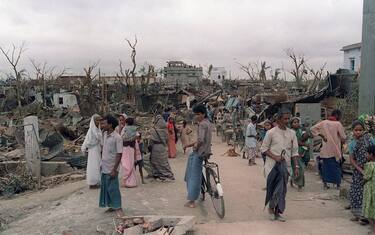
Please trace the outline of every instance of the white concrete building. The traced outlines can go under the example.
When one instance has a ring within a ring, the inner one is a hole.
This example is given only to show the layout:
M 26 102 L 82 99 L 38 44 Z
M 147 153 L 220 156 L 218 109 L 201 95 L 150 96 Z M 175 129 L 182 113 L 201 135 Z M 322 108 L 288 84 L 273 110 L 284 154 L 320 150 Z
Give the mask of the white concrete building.
M 53 102 L 55 107 L 58 108 L 71 108 L 75 106 L 78 106 L 78 102 L 75 94 L 70 93 L 66 92 L 60 92 L 62 93 L 57 93 L 53 94 Z
M 213 67 L 211 71 L 211 74 L 209 79 L 218 83 L 221 84 L 224 79 L 228 79 L 227 74 L 227 72 L 225 68 L 223 67 Z
M 358 43 L 346 46 L 345 46 L 340 50 L 344 52 L 344 59 L 343 63 L 344 69 L 346 69 L 354 71 L 359 72 L 361 61 L 361 43 Z

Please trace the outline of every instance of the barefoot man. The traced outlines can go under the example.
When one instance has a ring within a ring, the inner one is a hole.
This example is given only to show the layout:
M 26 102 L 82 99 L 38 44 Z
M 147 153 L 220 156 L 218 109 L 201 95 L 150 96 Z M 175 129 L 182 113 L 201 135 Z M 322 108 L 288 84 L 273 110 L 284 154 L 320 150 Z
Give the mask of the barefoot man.
M 118 168 L 121 160 L 123 148 L 123 142 L 121 136 L 115 131 L 114 131 L 118 123 L 117 119 L 110 115 L 107 115 L 102 121 L 101 126 L 104 132 L 103 147 L 102 152 L 101 175 L 101 185 L 99 207 L 109 207 L 108 211 L 116 211 L 116 216 L 123 216 L 123 212 L 121 204 L 121 196 L 119 187 L 118 174 Z
M 198 123 L 198 128 L 197 141 L 189 145 L 184 146 L 184 150 L 189 147 L 193 147 L 193 152 L 189 156 L 186 169 L 185 178 L 188 193 L 187 197 L 188 201 L 184 206 L 191 208 L 195 208 L 196 206 L 195 202 L 199 197 L 202 179 L 202 168 L 203 158 L 211 154 L 211 149 L 212 129 L 211 124 L 208 119 L 206 107 L 203 105 L 198 105 L 192 108 Z
M 298 149 L 298 141 L 295 132 L 287 127 L 290 119 L 290 112 L 287 110 L 280 109 L 277 115 L 277 126 L 267 132 L 260 151 L 268 157 L 265 163 L 265 172 L 267 180 L 267 192 L 266 201 L 269 207 L 270 219 L 285 222 L 285 218 L 281 216 L 285 209 L 285 200 L 287 189 L 288 175 L 290 175 L 291 169 L 291 164 L 292 162 L 295 175 L 298 176 L 298 156 L 299 158 Z M 293 161 L 290 161 L 292 157 Z

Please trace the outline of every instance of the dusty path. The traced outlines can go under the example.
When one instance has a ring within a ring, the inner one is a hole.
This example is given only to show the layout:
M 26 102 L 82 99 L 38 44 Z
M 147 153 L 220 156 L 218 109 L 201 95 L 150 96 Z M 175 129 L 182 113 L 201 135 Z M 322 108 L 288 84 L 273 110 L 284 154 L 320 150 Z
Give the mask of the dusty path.
M 288 219 L 287 223 L 270 222 L 264 208 L 264 181 L 261 171 L 261 160 L 257 159 L 258 166 L 248 167 L 246 160 L 221 156 L 227 149 L 226 145 L 215 139 L 214 146 L 214 160 L 219 163 L 222 177 L 226 207 L 226 217 L 222 220 L 218 219 L 209 200 L 199 204 L 199 208 L 191 209 L 183 207 L 185 200 L 185 185 L 183 181 L 186 159 L 182 154 L 176 159 L 171 160 L 172 168 L 176 175 L 176 181 L 171 183 L 150 182 L 133 189 L 122 189 L 123 204 L 125 209 L 125 213 L 129 215 L 195 215 L 199 223 L 195 229 L 195 234 L 251 234 L 284 234 L 367 234 L 368 228 L 349 222 L 350 213 L 342 208 L 345 203 L 336 199 L 338 194 L 337 190 L 322 191 L 318 178 L 314 173 L 307 173 L 307 186 L 304 192 L 300 193 L 293 189 L 289 189 L 287 201 L 287 209 L 285 214 Z M 95 234 L 97 226 L 110 232 L 113 214 L 109 214 L 98 208 L 98 190 L 87 190 L 84 182 L 77 182 L 74 187 L 66 185 L 37 194 L 20 197 L 16 199 L 0 201 L 0 213 L 6 208 L 20 208 L 16 211 L 25 212 L 21 217 L 19 212 L 15 214 L 16 218 L 2 234 L 60 234 L 65 230 L 72 230 L 80 234 Z M 32 209 L 26 211 L 22 208 L 27 207 L 28 203 L 33 205 Z

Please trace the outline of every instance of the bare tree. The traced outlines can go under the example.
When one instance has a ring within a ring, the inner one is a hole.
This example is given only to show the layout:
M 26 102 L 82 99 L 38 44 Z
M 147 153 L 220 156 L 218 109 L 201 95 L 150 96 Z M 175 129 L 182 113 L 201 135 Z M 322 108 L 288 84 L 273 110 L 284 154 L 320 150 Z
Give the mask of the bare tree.
M 259 74 L 259 78 L 263 81 L 265 81 L 267 79 L 266 74 L 266 70 L 270 69 L 271 67 L 266 65 L 266 63 L 267 62 L 263 61 L 261 62 L 261 66 Z
M 21 56 L 26 49 L 25 48 L 25 44 L 24 42 L 19 46 L 17 47 L 13 44 L 11 49 L 5 50 L 0 45 L 0 49 L 2 53 L 5 57 L 8 62 L 11 66 L 14 73 L 14 78 L 16 82 L 16 94 L 18 106 L 21 111 L 21 84 L 22 76 L 25 71 L 24 69 L 19 70 L 18 64 L 20 60 Z
M 319 69 L 315 70 L 312 68 L 308 68 L 309 71 L 313 78 L 311 83 L 308 88 L 308 92 L 312 92 L 315 91 L 321 80 L 325 78 L 324 77 L 329 75 L 329 72 L 327 71 L 325 71 L 325 66 L 326 68 L 327 63 L 324 63 Z
M 247 65 L 242 64 L 238 63 L 236 63 L 240 66 L 240 70 L 241 70 L 246 73 L 249 78 L 253 81 L 258 80 L 259 74 L 259 70 L 257 64 L 253 64 L 249 62 Z
M 121 84 L 125 81 L 126 86 L 129 87 L 130 87 L 131 83 L 130 85 L 130 70 L 128 69 L 124 69 L 122 63 L 121 59 L 120 61 L 119 59 L 120 76 L 118 73 L 116 76 L 118 80 Z
M 38 64 L 35 60 L 31 59 L 30 60 L 30 61 L 33 66 L 35 70 L 35 75 L 41 89 L 42 91 L 43 89 L 43 103 L 45 107 L 46 105 L 46 83 L 45 79 L 46 75 L 46 70 L 47 64 L 46 62 L 42 64 Z
M 137 64 L 136 63 L 136 46 L 138 42 L 137 37 L 135 34 L 135 38 L 134 43 L 130 42 L 130 40 L 126 39 L 125 39 L 129 45 L 132 51 L 131 54 L 131 59 L 133 67 L 132 68 L 130 71 L 130 74 L 132 78 L 133 82 L 133 86 L 136 87 L 137 85 L 136 76 L 135 72 Z
M 93 74 L 95 70 L 99 63 L 99 61 L 96 62 L 91 64 L 83 69 L 85 73 L 85 75 L 81 81 L 81 91 L 80 93 L 82 97 L 80 100 L 81 105 L 80 103 L 81 110 L 84 114 L 88 115 L 92 115 L 93 114 L 97 111 L 97 107 L 95 104 L 95 92 L 94 81 L 98 76 L 98 74 Z
M 278 80 L 280 73 L 281 75 L 281 70 L 280 68 L 276 68 L 273 72 L 271 69 L 270 73 L 272 80 L 276 81 L 277 80 Z
M 56 67 L 55 66 L 51 67 L 47 66 L 47 62 L 42 63 L 38 63 L 35 59 L 30 59 L 30 61 L 35 71 L 35 77 L 36 79 L 39 83 L 40 88 L 43 92 L 43 102 L 44 106 L 47 106 L 47 100 L 46 102 L 47 92 L 47 81 L 51 81 L 62 76 L 66 73 L 66 68 L 64 68 L 60 71 L 56 71 Z
M 306 61 L 304 55 L 296 55 L 293 49 L 287 49 L 285 51 L 287 55 L 292 61 L 293 65 L 293 69 L 290 72 L 293 76 L 296 82 L 297 86 L 297 87 L 301 87 L 304 79 L 304 75 L 305 75 L 308 73 L 306 67 Z

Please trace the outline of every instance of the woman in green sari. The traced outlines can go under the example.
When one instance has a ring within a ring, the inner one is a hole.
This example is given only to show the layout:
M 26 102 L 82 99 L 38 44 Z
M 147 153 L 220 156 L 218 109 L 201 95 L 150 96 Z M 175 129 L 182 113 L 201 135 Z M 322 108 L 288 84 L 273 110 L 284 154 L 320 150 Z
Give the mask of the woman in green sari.
M 295 131 L 297 138 L 299 147 L 298 152 L 299 150 L 299 156 L 298 163 L 299 169 L 298 167 L 299 172 L 298 176 L 294 176 L 294 170 L 292 170 L 291 184 L 292 188 L 294 184 L 298 186 L 298 191 L 302 191 L 302 190 L 305 185 L 305 178 L 304 173 L 306 165 L 305 166 L 304 158 L 305 154 L 309 154 L 306 148 L 306 143 L 307 137 L 306 139 L 307 134 L 302 131 L 300 124 L 300 118 L 296 117 L 295 117 L 291 119 L 291 128 Z M 294 166 L 294 164 L 291 165 Z

